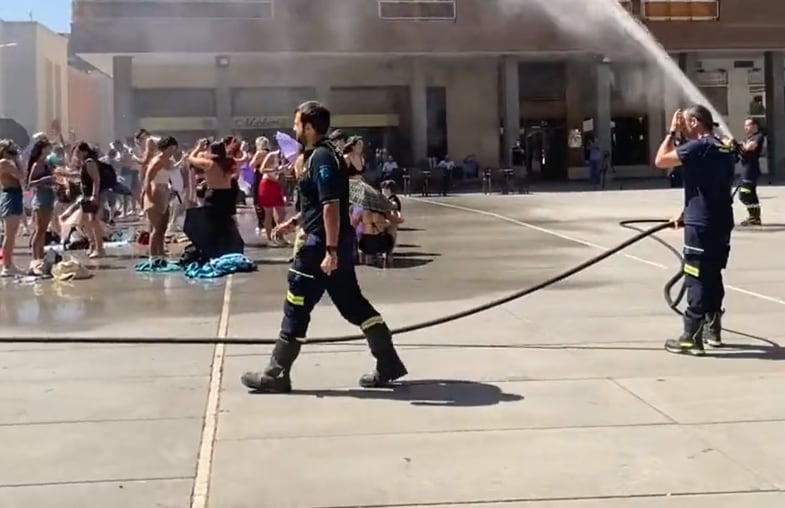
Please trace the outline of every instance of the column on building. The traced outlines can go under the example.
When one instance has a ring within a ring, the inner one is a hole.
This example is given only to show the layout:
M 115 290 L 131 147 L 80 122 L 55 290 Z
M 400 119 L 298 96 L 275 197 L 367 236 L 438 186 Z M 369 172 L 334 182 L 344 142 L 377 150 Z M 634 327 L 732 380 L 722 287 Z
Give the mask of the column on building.
M 223 55 L 216 57 L 215 62 L 216 123 L 219 136 L 224 136 L 231 132 L 233 124 L 232 119 L 233 115 L 232 106 L 232 92 L 229 69 L 231 62 L 231 57 Z
M 119 139 L 125 139 L 133 135 L 137 127 L 137 120 L 134 114 L 133 99 L 133 59 L 129 56 L 115 56 L 113 59 L 113 80 L 114 138 Z
M 612 153 L 611 99 L 612 73 L 611 64 L 608 59 L 602 59 L 597 63 L 596 70 L 596 93 L 595 108 L 593 126 L 595 140 L 604 153 L 610 157 Z
M 764 65 L 766 116 L 768 166 L 770 178 L 779 177 L 783 172 L 785 164 L 785 51 L 771 51 L 764 54 Z
M 452 61 L 447 75 L 452 78 L 447 82 L 446 95 L 447 146 L 450 157 L 458 163 L 469 155 L 474 155 L 482 167 L 498 167 L 500 150 L 499 121 L 499 105 L 497 100 L 498 88 L 498 59 L 494 57 L 468 57 Z
M 678 53 L 678 63 L 680 68 L 691 81 L 695 82 L 698 69 L 698 65 L 699 61 L 697 53 L 687 52 Z
M 422 59 L 416 58 L 412 62 L 412 77 L 410 87 L 410 100 L 412 111 L 411 118 L 412 126 L 411 131 L 412 163 L 417 165 L 424 161 L 427 157 L 428 116 L 427 109 L 427 85 L 425 63 Z
M 520 136 L 520 123 L 521 119 L 520 102 L 520 83 L 519 60 L 517 56 L 504 56 L 502 62 L 502 79 L 501 88 L 503 96 L 502 104 L 503 110 L 503 132 L 502 155 L 501 163 L 506 167 L 512 167 L 512 150 Z

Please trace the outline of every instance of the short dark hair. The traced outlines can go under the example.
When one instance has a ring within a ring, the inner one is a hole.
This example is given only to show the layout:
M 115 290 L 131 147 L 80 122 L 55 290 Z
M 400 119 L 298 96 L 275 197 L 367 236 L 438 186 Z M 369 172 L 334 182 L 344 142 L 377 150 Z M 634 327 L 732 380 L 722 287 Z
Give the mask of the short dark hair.
M 158 140 L 156 145 L 159 150 L 164 150 L 170 147 L 174 146 L 178 146 L 178 142 L 174 137 L 170 136 L 164 136 Z
M 748 117 L 744 120 L 748 122 L 749 122 L 755 126 L 759 129 L 761 128 L 761 126 L 760 121 L 756 118 L 752 117 Z
M 150 135 L 149 131 L 148 131 L 145 129 L 140 129 L 135 133 L 134 138 L 136 140 L 140 140 L 141 138 L 142 137 L 146 135 Z
M 308 101 L 299 105 L 294 113 L 300 113 L 300 120 L 303 125 L 310 124 L 316 133 L 323 136 L 326 135 L 330 127 L 331 118 L 330 111 L 323 105 L 317 101 Z
M 74 146 L 72 153 L 86 153 L 86 159 L 91 159 L 98 160 L 98 154 L 96 150 L 88 143 L 84 141 L 78 141 Z
M 696 119 L 701 126 L 707 131 L 712 132 L 716 124 L 715 123 L 712 114 L 708 108 L 702 105 L 697 104 L 687 107 L 683 112 L 684 114 Z

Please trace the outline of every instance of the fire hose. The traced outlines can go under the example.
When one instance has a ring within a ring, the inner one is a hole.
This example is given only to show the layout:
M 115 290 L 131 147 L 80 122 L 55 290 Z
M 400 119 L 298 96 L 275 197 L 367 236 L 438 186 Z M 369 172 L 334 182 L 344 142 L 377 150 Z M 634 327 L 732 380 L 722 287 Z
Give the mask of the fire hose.
M 678 314 L 682 314 L 678 307 L 686 292 L 683 285 L 674 297 L 673 289 L 683 277 L 683 256 L 679 251 L 657 236 L 657 233 L 670 227 L 670 222 L 660 219 L 635 219 L 618 222 L 620 226 L 637 231 L 636 235 L 613 247 L 585 261 L 536 284 L 519 290 L 507 295 L 467 309 L 421 322 L 393 329 L 393 335 L 404 334 L 437 326 L 474 315 L 525 297 L 560 282 L 585 270 L 647 238 L 651 238 L 663 245 L 678 257 L 680 264 L 678 272 L 667 281 L 664 290 L 664 297 L 669 308 Z M 274 345 L 278 338 L 221 338 L 217 337 L 197 338 L 131 338 L 115 337 L 99 338 L 54 336 L 52 337 L 18 337 L 0 338 L 0 343 L 95 344 L 189 344 Z M 363 334 L 353 334 L 338 336 L 307 339 L 307 344 L 341 343 L 366 340 Z M 647 229 L 642 229 L 642 225 L 652 225 Z

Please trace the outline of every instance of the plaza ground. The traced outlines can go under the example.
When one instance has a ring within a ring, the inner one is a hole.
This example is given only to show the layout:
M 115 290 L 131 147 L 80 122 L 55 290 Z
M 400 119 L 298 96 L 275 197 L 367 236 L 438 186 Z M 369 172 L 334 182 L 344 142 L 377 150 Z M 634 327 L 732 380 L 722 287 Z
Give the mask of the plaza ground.
M 251 395 L 239 383 L 240 373 L 265 365 L 270 346 L 226 345 L 58 345 L 0 344 L 0 507 L 81 508 L 88 506 L 190 508 L 470 507 L 475 508 L 771 508 L 785 506 L 785 441 L 781 438 L 785 416 L 785 352 L 776 344 L 785 344 L 785 260 L 780 253 L 785 227 L 785 189 L 767 186 L 760 191 L 767 227 L 734 233 L 726 306 L 727 347 L 702 358 L 673 356 L 661 350 L 664 339 L 678 335 L 681 323 L 663 304 L 662 285 L 678 266 L 671 252 L 649 240 L 545 291 L 461 321 L 396 337 L 411 376 L 396 390 L 363 391 L 355 380 L 373 364 L 363 343 L 306 346 L 294 369 L 295 394 Z M 404 202 L 408 228 L 400 233 L 399 268 L 360 268 L 361 286 L 394 328 L 457 311 L 543 280 L 631 236 L 616 223 L 625 218 L 668 217 L 681 207 L 679 190 L 633 190 L 606 192 L 547 192 L 526 196 L 466 195 Z M 3 283 L 0 289 L 0 336 L 274 338 L 285 286 L 287 250 L 251 248 L 249 255 L 260 262 L 260 271 L 212 282 L 189 282 L 180 274 L 146 276 L 133 273 L 129 256 L 103 259 L 93 279 L 68 285 Z M 311 336 L 322 337 L 353 332 L 326 300 L 315 310 Z M 667 231 L 661 237 L 679 246 L 680 233 Z

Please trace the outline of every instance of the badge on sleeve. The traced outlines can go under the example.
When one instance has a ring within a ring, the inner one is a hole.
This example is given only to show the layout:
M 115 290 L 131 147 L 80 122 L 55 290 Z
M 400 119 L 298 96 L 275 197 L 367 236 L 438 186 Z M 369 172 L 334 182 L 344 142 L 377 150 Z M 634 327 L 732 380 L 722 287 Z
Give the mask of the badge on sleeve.
M 324 184 L 330 181 L 333 168 L 329 165 L 321 165 L 318 169 L 318 178 L 320 183 Z

